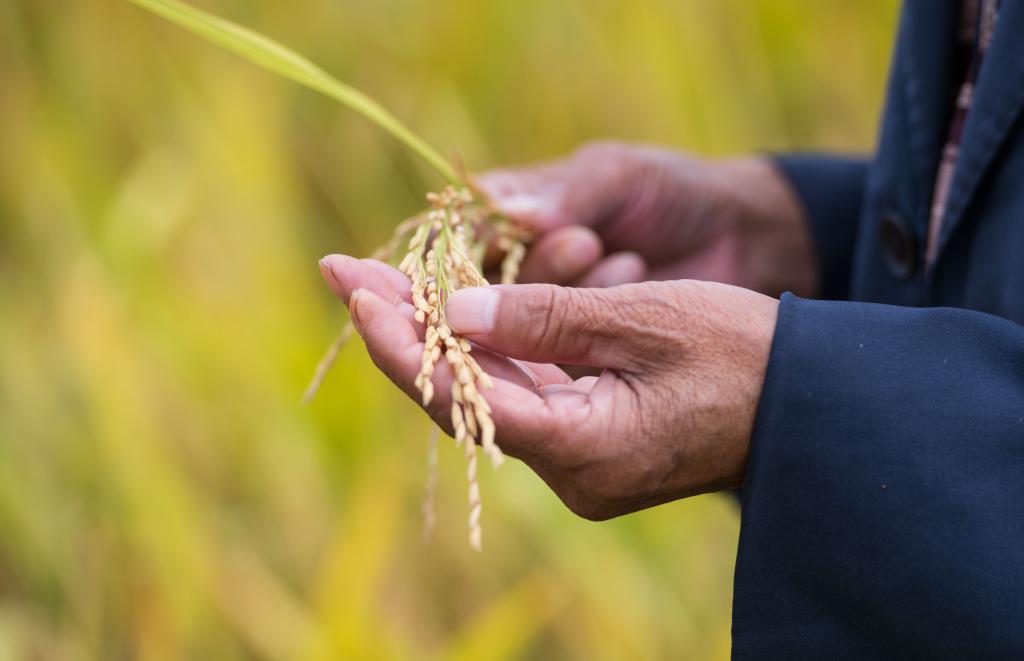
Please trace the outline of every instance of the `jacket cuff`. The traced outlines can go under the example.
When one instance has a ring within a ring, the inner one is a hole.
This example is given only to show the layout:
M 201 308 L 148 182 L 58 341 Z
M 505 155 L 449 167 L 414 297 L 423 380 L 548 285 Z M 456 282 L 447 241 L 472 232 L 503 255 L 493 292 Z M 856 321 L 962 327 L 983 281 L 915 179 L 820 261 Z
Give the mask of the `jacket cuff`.
M 791 154 L 773 157 L 775 164 L 789 181 L 806 211 L 818 258 L 821 276 L 821 298 L 831 300 L 845 300 L 849 294 L 853 254 L 862 204 L 868 161 L 863 159 L 810 154 Z
M 787 294 L 782 297 L 762 395 L 755 421 L 741 503 L 741 528 L 736 568 L 733 613 L 733 658 L 757 658 L 758 651 L 775 650 L 787 658 L 876 658 L 878 640 L 886 640 L 886 656 L 924 658 L 1000 657 L 1024 644 L 1024 631 L 1009 613 L 1019 613 L 1024 592 L 1024 478 L 1024 328 L 1004 319 L 965 310 L 806 300 Z

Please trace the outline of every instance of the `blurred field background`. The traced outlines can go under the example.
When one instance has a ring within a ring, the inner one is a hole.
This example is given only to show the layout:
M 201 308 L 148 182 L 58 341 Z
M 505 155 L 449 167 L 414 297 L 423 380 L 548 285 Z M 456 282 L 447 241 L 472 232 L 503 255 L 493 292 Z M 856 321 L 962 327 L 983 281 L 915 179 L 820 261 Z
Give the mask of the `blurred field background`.
M 321 283 L 315 260 L 331 251 L 366 254 L 439 183 L 389 138 L 329 100 L 275 77 L 124 2 L 0 2 L 0 659 L 580 659 L 727 658 L 737 511 L 725 497 L 705 496 L 599 525 L 577 519 L 523 466 L 482 472 L 485 552 L 475 555 L 467 546 L 461 453 L 442 443 L 438 528 L 431 544 L 419 540 L 428 421 L 374 370 L 357 340 L 346 349 L 320 397 L 307 409 L 297 403 L 319 355 L 343 322 L 343 309 Z M 200 1 L 198 5 L 273 36 L 381 101 L 442 150 L 458 146 L 473 169 L 553 157 L 588 139 L 606 136 L 663 143 L 709 155 L 808 147 L 867 151 L 873 143 L 897 8 L 884 0 L 809 3 L 790 0 L 473 0 Z

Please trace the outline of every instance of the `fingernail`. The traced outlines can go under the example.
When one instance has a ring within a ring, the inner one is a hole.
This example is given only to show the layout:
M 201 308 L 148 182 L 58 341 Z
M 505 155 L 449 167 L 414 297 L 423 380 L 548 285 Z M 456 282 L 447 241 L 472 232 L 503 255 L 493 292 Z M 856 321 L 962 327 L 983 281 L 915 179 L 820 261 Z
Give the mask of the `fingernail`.
M 507 197 L 494 197 L 494 204 L 500 212 L 511 217 L 526 217 L 535 215 L 543 208 L 544 202 L 542 198 L 534 195 L 518 193 Z
M 326 257 L 319 261 L 320 272 L 323 281 L 332 292 L 339 297 L 343 297 L 343 291 L 336 274 L 328 258 Z
M 335 254 L 331 254 L 322 258 L 319 262 L 322 275 L 330 286 L 333 282 L 335 291 L 340 294 L 340 288 L 346 275 L 346 270 L 351 271 L 353 264 L 358 264 L 359 261 L 345 255 Z
M 333 278 L 333 271 L 331 267 L 330 263 L 328 259 L 329 256 L 325 256 L 319 260 L 318 264 L 322 275 L 326 278 Z
M 487 334 L 494 328 L 497 306 L 500 295 L 496 290 L 489 287 L 476 287 L 455 291 L 448 299 L 445 310 L 447 320 L 453 331 L 462 334 Z
M 352 323 L 358 333 L 362 336 L 363 333 L 362 324 L 359 317 L 359 300 L 360 296 L 363 292 L 363 289 L 356 289 L 351 295 L 348 304 L 348 306 Z

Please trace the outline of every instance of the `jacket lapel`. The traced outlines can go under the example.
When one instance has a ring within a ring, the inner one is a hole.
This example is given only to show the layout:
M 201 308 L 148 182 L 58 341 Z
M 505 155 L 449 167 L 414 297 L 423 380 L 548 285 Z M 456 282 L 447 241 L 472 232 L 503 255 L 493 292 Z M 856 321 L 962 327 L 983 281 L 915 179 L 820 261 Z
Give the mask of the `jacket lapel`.
M 998 153 L 1000 147 L 1024 104 L 1024 50 L 1020 43 L 1021 32 L 1024 28 L 1024 0 L 1002 0 L 999 17 L 992 43 L 985 57 L 975 89 L 971 108 L 968 113 L 962 136 L 959 155 L 940 232 L 937 253 L 939 257 L 956 227 L 962 220 L 984 174 Z
M 906 0 L 901 23 L 901 52 L 896 59 L 899 77 L 902 82 L 902 92 L 906 105 L 912 163 L 913 186 L 917 200 L 916 207 L 911 215 L 922 236 L 926 235 L 931 195 L 948 126 L 953 91 L 951 76 L 960 3 L 954 0 Z

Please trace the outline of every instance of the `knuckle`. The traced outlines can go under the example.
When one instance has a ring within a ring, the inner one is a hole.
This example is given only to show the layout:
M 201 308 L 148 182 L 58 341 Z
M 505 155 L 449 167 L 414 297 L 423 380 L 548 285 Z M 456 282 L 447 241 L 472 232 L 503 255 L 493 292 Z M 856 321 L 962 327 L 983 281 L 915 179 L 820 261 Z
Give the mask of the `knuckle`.
M 562 343 L 565 332 L 565 323 L 570 313 L 568 309 L 571 305 L 572 295 L 569 290 L 550 285 L 541 285 L 537 295 L 528 297 L 524 315 L 527 320 L 528 327 L 534 329 L 534 340 L 537 345 L 552 350 L 557 349 Z
M 623 142 L 612 140 L 592 140 L 583 143 L 575 150 L 574 157 L 584 159 L 600 158 L 618 155 L 626 148 Z
M 632 149 L 623 143 L 607 141 L 583 144 L 572 157 L 577 166 L 575 170 L 581 189 L 588 190 L 600 195 L 602 190 L 606 196 L 608 191 L 616 191 L 618 197 L 626 195 L 627 191 L 625 187 L 635 169 L 635 156 Z
M 593 359 L 596 344 L 618 335 L 615 308 L 610 302 L 604 290 L 568 288 L 564 290 L 564 296 L 556 302 L 559 325 L 558 335 L 553 340 L 573 347 L 572 353 L 581 359 L 588 360 Z
M 529 338 L 533 344 L 545 345 L 551 333 L 557 333 L 558 321 L 555 317 L 557 311 L 555 287 L 549 284 L 531 284 L 525 296 L 516 299 L 517 307 L 515 314 L 517 322 L 514 331 L 515 335 L 521 338 Z
M 541 317 L 540 338 L 541 343 L 547 345 L 557 345 L 563 329 L 563 323 L 566 318 L 565 306 L 560 304 L 559 291 L 555 286 L 547 287 L 539 303 L 539 308 L 536 312 L 537 316 Z

